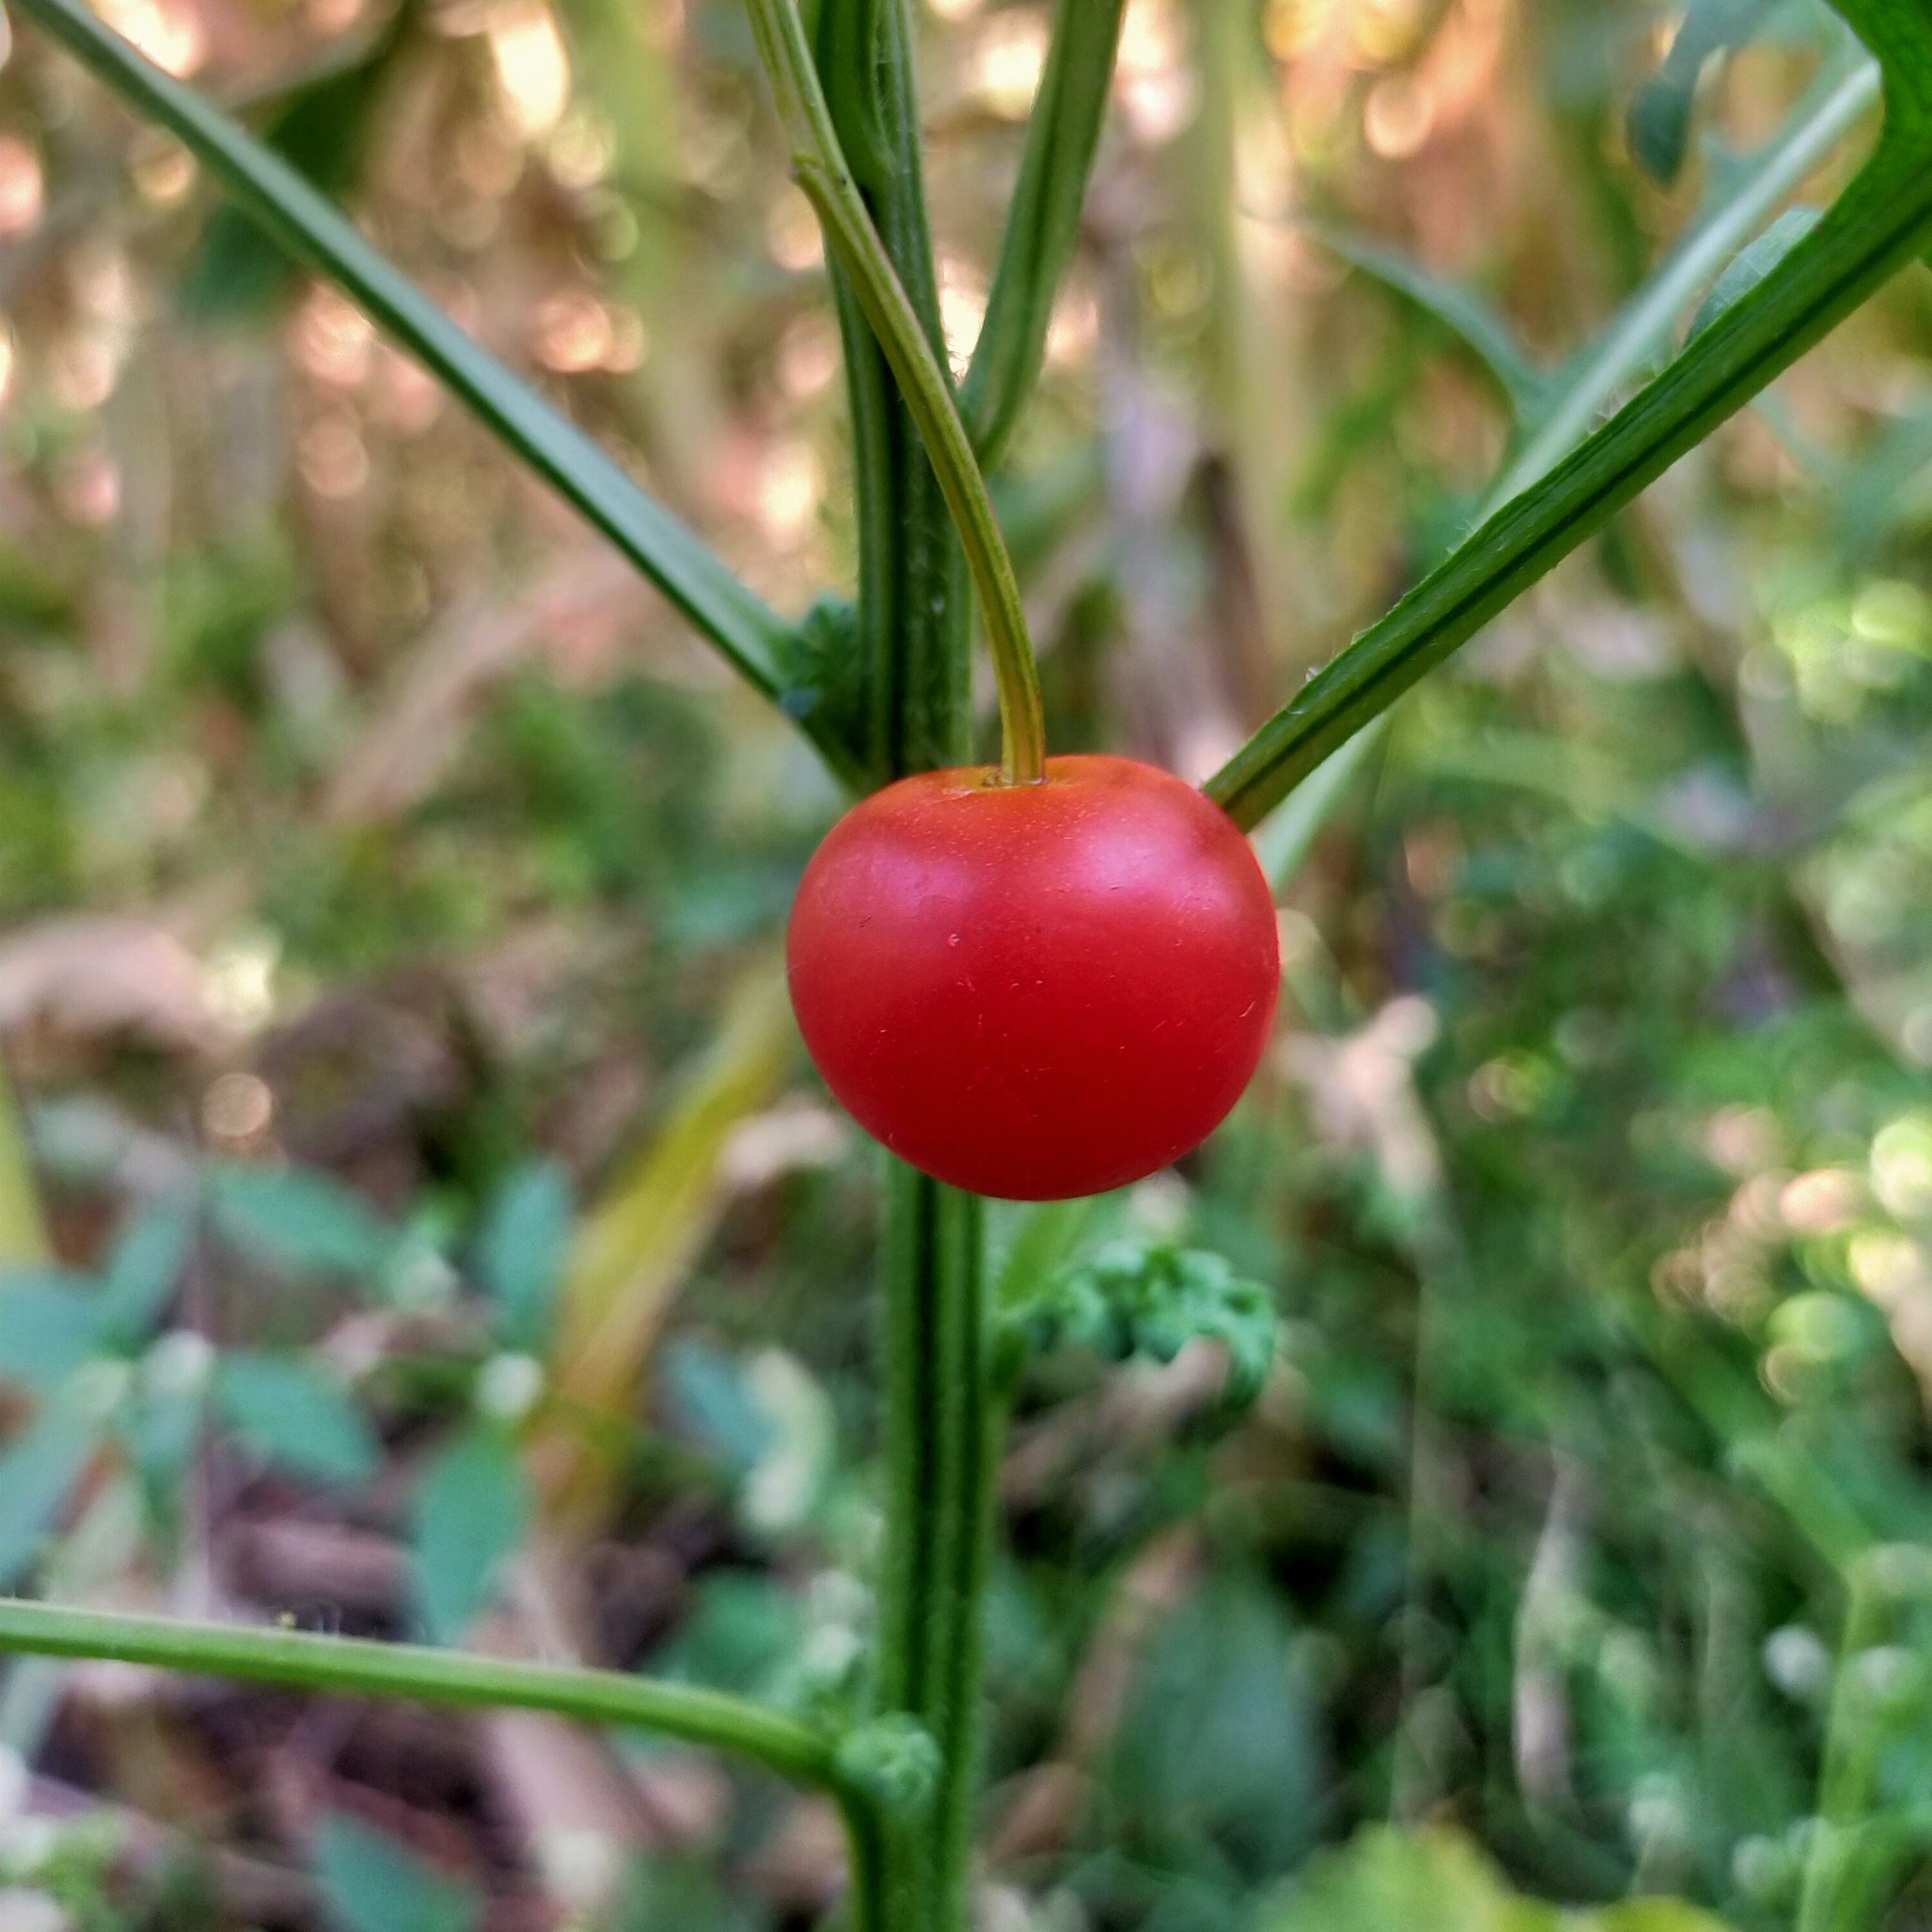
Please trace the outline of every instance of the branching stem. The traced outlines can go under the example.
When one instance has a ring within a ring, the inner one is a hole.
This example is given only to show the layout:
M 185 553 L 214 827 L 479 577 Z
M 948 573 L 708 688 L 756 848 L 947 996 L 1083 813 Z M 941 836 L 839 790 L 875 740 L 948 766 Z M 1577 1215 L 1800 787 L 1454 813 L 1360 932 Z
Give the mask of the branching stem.
M 747 0 L 762 60 L 771 81 L 798 183 L 811 202 L 914 418 L 960 537 L 982 605 L 995 671 L 1002 728 L 1001 779 L 1008 783 L 1036 783 L 1044 776 L 1045 734 L 1038 676 L 1013 565 L 949 380 L 884 246 L 845 158 L 793 0 Z
M 75 1609 L 0 1598 L 0 1652 L 118 1661 L 340 1695 L 392 1697 L 445 1706 L 533 1709 L 602 1726 L 641 1727 L 750 1758 L 781 1776 L 832 1795 L 845 1820 L 852 1860 L 853 1932 L 878 1932 L 881 1823 L 875 1803 L 840 1771 L 835 1737 L 781 1712 L 712 1690 L 626 1675 L 274 1629 L 205 1624 Z

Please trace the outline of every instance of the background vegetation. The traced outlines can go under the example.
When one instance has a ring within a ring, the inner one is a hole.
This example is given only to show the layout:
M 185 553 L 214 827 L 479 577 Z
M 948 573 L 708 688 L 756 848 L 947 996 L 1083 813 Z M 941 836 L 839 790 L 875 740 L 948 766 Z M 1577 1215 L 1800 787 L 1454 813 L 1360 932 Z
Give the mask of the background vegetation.
M 1164 1364 L 1057 1357 L 1023 1382 L 992 1623 L 993 1716 L 986 1753 L 985 1921 L 995 1932 L 1890 1932 L 1932 1924 L 1932 284 L 1903 277 L 1407 701 L 1261 836 L 1285 884 L 1281 1036 L 1229 1128 L 1183 1172 L 1093 1206 L 1001 1216 L 1001 1281 L 1013 1298 L 1137 1243 L 1217 1257 L 1268 1292 L 1280 1340 L 1258 1407 L 1229 1427 L 1214 1351 Z M 0 1290 L 0 1587 L 653 1669 L 807 1711 L 849 1700 L 866 1645 L 877 1500 L 872 1157 L 814 1085 L 789 1029 L 774 948 L 792 881 L 839 804 L 831 783 L 781 719 L 339 298 L 291 271 L 163 140 L 26 28 L 0 72 L 0 1027 L 59 1263 L 15 1253 Z M 1041 401 L 1009 451 L 1001 499 L 1028 589 L 1057 749 L 1128 748 L 1198 778 L 1461 535 L 1499 472 L 1566 444 L 1675 350 L 1730 252 L 1694 251 L 1741 206 L 1741 243 L 1788 204 L 1822 206 L 1869 146 L 1872 98 L 1822 7 L 1712 0 L 1688 20 L 1634 0 L 1134 0 L 1075 272 L 1056 311 Z M 787 611 L 851 580 L 844 397 L 815 229 L 779 146 L 737 0 L 119 0 L 103 11 L 164 66 L 245 106 L 278 144 L 504 359 L 551 393 Z M 835 1821 L 817 1802 L 642 1740 L 604 1743 L 529 1714 L 462 1719 L 165 1678 L 111 1666 L 17 1661 L 0 1678 L 0 1926 L 790 1927 L 817 1922 L 840 1884 Z M 983 308 L 1048 19 L 1035 6 L 948 0 L 919 20 L 945 321 L 961 361 Z

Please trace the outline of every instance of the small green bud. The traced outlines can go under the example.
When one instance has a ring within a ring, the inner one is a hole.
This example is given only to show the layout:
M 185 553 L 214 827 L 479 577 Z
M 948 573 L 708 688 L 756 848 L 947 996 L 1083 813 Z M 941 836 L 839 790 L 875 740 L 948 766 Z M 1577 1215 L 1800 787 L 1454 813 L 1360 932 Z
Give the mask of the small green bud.
M 870 1721 L 847 1733 L 837 1747 L 837 1762 L 841 1775 L 891 1814 L 900 1819 L 915 1817 L 928 1809 L 937 1789 L 943 1763 L 937 1744 L 916 1719 L 905 1713 L 893 1713 Z

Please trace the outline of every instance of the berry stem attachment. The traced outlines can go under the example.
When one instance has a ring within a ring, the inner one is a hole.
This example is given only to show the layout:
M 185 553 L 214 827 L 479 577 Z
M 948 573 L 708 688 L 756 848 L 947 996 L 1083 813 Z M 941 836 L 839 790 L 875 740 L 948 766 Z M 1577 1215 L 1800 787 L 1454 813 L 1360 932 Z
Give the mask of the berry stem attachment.
M 1044 777 L 1046 734 L 1038 672 L 1013 565 L 946 373 L 896 272 L 845 160 L 794 0 L 747 0 L 748 10 L 791 152 L 793 175 L 811 203 L 912 414 L 961 540 L 983 610 L 995 671 L 1002 730 L 1001 782 L 1011 784 L 1038 783 Z

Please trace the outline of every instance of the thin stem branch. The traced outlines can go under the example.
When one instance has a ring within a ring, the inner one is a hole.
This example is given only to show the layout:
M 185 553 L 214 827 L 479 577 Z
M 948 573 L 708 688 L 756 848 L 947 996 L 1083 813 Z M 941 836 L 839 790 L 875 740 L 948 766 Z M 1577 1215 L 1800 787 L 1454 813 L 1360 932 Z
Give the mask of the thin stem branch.
M 1826 1721 L 1815 1823 L 1804 1863 L 1795 1932 L 1827 1932 L 1838 1920 L 1838 1893 L 1861 1814 L 1868 1801 L 1857 1709 L 1863 1692 L 1854 1666 L 1860 1655 L 1878 1640 L 1879 1596 L 1874 1587 L 1871 1556 L 1864 1552 L 1847 1564 L 1841 1571 L 1846 1598 Z
M 841 1772 L 833 1737 L 782 1713 L 720 1692 L 624 1675 L 275 1629 L 205 1624 L 117 1614 L 0 1598 L 0 1653 L 112 1660 L 339 1695 L 389 1697 L 445 1706 L 539 1710 L 599 1726 L 643 1728 L 749 1758 L 787 1779 L 831 1795 L 846 1824 L 851 1861 L 851 1932 L 883 1932 L 882 1828 L 876 1804 Z
M 746 0 L 761 57 L 772 84 L 798 180 L 818 214 L 829 244 L 893 372 L 918 427 L 962 543 L 983 611 L 997 684 L 1002 728 L 1001 779 L 1008 784 L 1037 783 L 1044 775 L 1045 748 L 1043 709 L 1036 667 L 1014 568 L 948 378 L 888 254 L 845 159 L 793 0 Z
M 847 273 L 834 259 L 829 268 L 846 371 L 859 557 L 853 679 L 866 772 L 878 783 L 916 771 L 965 765 L 974 758 L 971 669 L 973 595 L 963 547 L 918 429 Z M 919 135 L 921 117 L 910 57 L 912 26 L 906 0 L 820 0 L 812 47 L 833 123 L 886 252 L 935 355 L 944 353 Z
M 540 1664 L 415 1646 L 331 1637 L 286 1629 L 217 1625 L 129 1616 L 0 1598 L 0 1652 L 105 1659 L 338 1694 L 395 1697 L 435 1704 L 540 1710 L 599 1725 L 641 1727 L 749 1758 L 789 1780 L 829 1792 L 843 1789 L 832 1737 L 788 1715 L 721 1693 L 614 1672 Z
M 983 323 L 959 397 L 960 408 L 981 463 L 990 467 L 1002 453 L 1038 376 L 1057 294 L 1078 242 L 1081 211 L 1103 124 L 1126 0 L 1061 0 L 1054 35 L 1041 81 Z
M 157 68 L 76 0 L 20 0 L 19 8 L 131 106 L 174 135 L 243 208 L 300 260 L 341 290 L 391 339 L 409 351 L 528 467 L 545 478 L 620 549 L 760 691 L 775 700 L 783 696 L 792 629 L 670 511 L 645 493 L 605 451 L 493 357 L 362 238 L 349 221 L 293 168 L 234 121 Z M 821 743 L 829 761 L 842 771 L 849 763 L 844 746 Z

